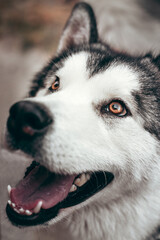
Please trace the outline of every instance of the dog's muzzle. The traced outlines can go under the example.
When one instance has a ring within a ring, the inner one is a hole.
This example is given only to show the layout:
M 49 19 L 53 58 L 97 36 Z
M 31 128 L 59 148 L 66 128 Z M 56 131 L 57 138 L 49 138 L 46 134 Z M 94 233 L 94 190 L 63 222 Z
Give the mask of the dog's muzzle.
M 103 189 L 113 181 L 114 177 L 113 173 L 106 171 L 93 172 L 93 171 L 80 172 L 69 174 L 52 172 L 44 166 L 39 163 L 39 158 L 37 162 L 36 154 L 43 145 L 44 136 L 49 129 L 53 120 L 50 113 L 44 105 L 42 104 L 30 101 L 22 101 L 13 105 L 10 110 L 10 115 L 7 124 L 9 134 L 12 140 L 10 145 L 15 145 L 15 149 L 19 149 L 33 157 L 36 160 L 28 167 L 25 175 L 13 189 L 9 184 L 8 187 L 9 200 L 6 208 L 7 216 L 13 224 L 20 226 L 29 226 L 42 224 L 58 216 L 63 209 L 69 208 L 82 203 Z

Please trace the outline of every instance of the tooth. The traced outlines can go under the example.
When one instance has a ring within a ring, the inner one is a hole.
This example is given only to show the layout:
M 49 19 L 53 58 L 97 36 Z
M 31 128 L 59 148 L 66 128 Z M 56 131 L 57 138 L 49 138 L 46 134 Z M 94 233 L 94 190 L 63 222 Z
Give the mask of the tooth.
M 15 208 L 15 203 L 11 203 L 12 207 Z
M 18 209 L 14 208 L 13 208 L 15 212 L 20 213 Z
M 82 179 L 78 178 L 73 182 L 78 186 L 79 186 L 81 180 Z
M 7 187 L 9 197 L 10 197 L 10 193 L 12 188 L 11 187 L 9 184 Z
M 85 174 L 84 173 L 80 175 L 80 177 L 75 180 L 75 184 L 80 187 L 80 186 L 84 185 L 87 181 Z M 77 181 L 76 182 L 76 180 L 77 180 Z
M 77 188 L 73 183 L 70 190 L 70 192 L 73 192 L 77 190 Z
M 89 180 L 90 178 L 91 177 L 89 173 L 86 174 L 86 179 Z
M 8 204 L 11 205 L 12 204 L 11 201 L 12 200 L 8 200 Z
M 25 210 L 25 214 L 29 216 L 33 213 L 32 212 L 28 210 Z
M 24 209 L 22 208 L 20 208 L 19 211 L 20 213 L 24 213 Z
M 43 203 L 42 201 L 39 201 L 35 208 L 34 208 L 33 212 L 36 213 L 40 212 L 41 207 Z

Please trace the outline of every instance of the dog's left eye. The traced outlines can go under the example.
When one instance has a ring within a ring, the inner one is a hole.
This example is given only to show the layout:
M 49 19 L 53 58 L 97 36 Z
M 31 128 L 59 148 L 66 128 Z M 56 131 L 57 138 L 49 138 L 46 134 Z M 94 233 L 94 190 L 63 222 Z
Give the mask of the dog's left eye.
M 52 84 L 49 88 L 49 91 L 53 92 L 59 89 L 60 85 L 60 80 L 58 76 L 56 76 L 55 79 Z
M 127 115 L 128 111 L 124 103 L 120 101 L 116 100 L 109 103 L 109 104 L 102 107 L 101 112 L 104 113 L 111 113 L 119 117 L 122 117 Z

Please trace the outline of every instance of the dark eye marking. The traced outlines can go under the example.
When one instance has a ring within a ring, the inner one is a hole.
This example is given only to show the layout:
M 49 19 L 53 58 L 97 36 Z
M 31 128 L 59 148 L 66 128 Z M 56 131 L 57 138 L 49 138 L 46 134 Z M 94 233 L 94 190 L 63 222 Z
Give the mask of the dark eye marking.
M 101 112 L 102 114 L 106 114 L 109 113 L 118 117 L 124 117 L 128 115 L 130 113 L 123 101 L 119 100 L 115 100 L 117 99 L 113 100 L 108 104 L 104 104 L 101 108 Z
M 54 92 L 58 90 L 60 86 L 60 80 L 58 76 L 55 76 L 55 78 L 52 84 L 48 89 L 49 91 Z

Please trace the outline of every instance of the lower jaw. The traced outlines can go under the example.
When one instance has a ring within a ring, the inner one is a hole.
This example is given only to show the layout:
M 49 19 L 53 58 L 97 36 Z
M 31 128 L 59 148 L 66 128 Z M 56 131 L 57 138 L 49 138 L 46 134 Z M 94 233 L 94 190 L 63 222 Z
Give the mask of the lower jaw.
M 69 212 L 68 210 L 73 207 L 77 205 L 81 205 L 82 202 L 84 202 L 91 197 L 103 189 L 109 184 L 111 183 L 114 177 L 113 173 L 107 172 L 99 172 L 95 174 L 94 174 L 92 178 L 92 181 L 87 182 L 81 190 L 80 188 L 78 192 L 69 193 L 66 199 L 59 203 L 55 206 L 48 209 L 41 209 L 39 213 L 28 216 L 19 214 L 12 209 L 8 203 L 6 207 L 6 212 L 9 219 L 12 223 L 13 225 L 20 226 L 32 226 L 44 224 L 53 219 L 57 218 L 65 209 L 65 212 Z

